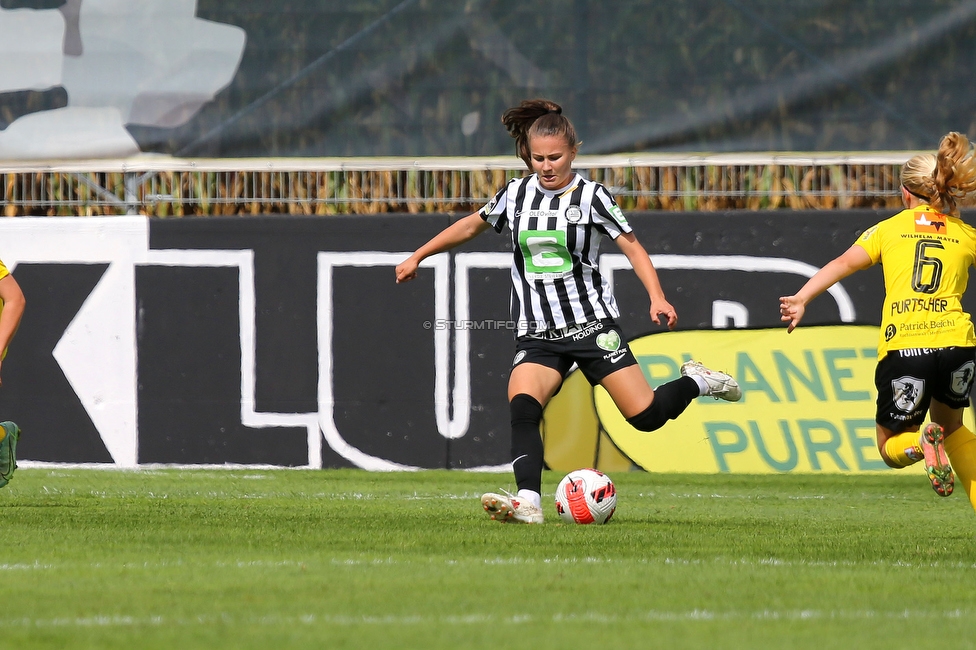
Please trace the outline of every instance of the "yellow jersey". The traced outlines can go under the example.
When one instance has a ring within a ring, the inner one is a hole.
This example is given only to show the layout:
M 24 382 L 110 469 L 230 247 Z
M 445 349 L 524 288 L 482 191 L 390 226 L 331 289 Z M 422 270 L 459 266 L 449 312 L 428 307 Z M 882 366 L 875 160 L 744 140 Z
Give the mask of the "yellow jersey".
M 9 275 L 9 271 L 2 261 L 0 261 L 0 281 L 4 278 Z M 4 300 L 0 299 L 0 313 L 2 313 L 3 305 L 3 301 Z
M 882 360 L 888 351 L 913 348 L 943 348 L 955 346 L 976 346 L 976 337 L 970 315 L 962 310 L 961 299 L 967 288 L 970 268 L 976 261 L 976 230 L 958 218 L 939 213 L 926 204 L 900 212 L 865 231 L 855 243 L 866 251 L 873 263 L 882 263 L 886 289 L 877 356 Z
M 0 261 L 0 281 L 4 278 L 9 275 L 9 271 L 2 261 Z M 8 349 L 4 349 L 0 354 L 0 359 L 6 358 L 5 357 Z M 4 300 L 0 299 L 0 314 L 2 314 L 3 306 L 3 301 Z

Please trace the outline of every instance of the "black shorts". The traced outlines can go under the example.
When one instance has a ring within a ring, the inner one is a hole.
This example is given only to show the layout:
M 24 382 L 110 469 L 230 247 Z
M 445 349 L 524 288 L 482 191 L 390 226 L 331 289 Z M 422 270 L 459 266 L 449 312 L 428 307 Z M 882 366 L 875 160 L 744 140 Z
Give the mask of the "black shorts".
M 611 320 L 602 320 L 561 330 L 551 330 L 545 333 L 519 337 L 516 341 L 516 353 L 513 363 L 513 368 L 523 363 L 536 363 L 557 370 L 564 379 L 575 363 L 592 386 L 598 385 L 603 378 L 620 369 L 638 364 L 618 326 Z
M 964 408 L 970 404 L 970 394 L 973 384 L 976 353 L 976 347 L 951 347 L 947 348 L 922 348 L 890 351 L 876 366 L 875 381 L 878 392 L 876 422 L 892 431 L 901 432 L 920 426 L 924 420 L 932 398 L 952 408 Z

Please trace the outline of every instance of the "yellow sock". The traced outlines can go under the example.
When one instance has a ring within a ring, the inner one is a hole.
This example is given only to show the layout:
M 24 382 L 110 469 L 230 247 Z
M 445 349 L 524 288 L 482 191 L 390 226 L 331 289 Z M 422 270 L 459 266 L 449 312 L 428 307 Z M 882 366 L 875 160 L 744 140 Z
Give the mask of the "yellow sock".
M 945 438 L 945 450 L 956 477 L 956 485 L 962 484 L 975 511 L 976 509 L 976 436 L 965 425 Z
M 884 445 L 884 451 L 888 458 L 900 467 L 907 467 L 923 459 L 924 453 L 920 444 L 920 434 L 917 432 L 905 432 L 903 433 L 894 435 L 887 439 Z

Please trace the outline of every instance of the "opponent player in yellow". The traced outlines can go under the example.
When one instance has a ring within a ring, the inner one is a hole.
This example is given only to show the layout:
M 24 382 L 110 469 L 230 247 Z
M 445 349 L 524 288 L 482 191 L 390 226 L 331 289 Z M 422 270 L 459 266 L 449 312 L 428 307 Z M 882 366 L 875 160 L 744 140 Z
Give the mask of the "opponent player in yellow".
M 0 351 L 0 365 L 6 355 L 7 349 L 20 323 L 26 304 L 24 295 L 19 285 L 0 260 Z M 20 429 L 15 423 L 8 421 L 0 422 L 0 488 L 4 487 L 10 480 L 16 468 L 16 445 L 20 436 Z
M 791 333 L 803 317 L 806 305 L 829 287 L 858 270 L 882 263 L 886 290 L 881 324 L 875 380 L 878 392 L 876 419 L 877 443 L 881 457 L 888 466 L 901 469 L 923 459 L 934 490 L 943 497 L 952 493 L 954 482 L 953 467 L 976 510 L 976 435 L 963 425 L 962 416 L 970 398 L 976 364 L 976 337 L 970 315 L 962 310 L 961 298 L 967 287 L 969 268 L 976 264 L 976 230 L 960 219 L 956 203 L 971 200 L 976 192 L 976 159 L 966 136 L 953 132 L 942 138 L 938 153 L 913 156 L 901 169 L 902 197 L 906 209 L 865 231 L 848 250 L 818 271 L 795 295 L 780 298 L 781 317 Z M 918 434 L 927 411 L 933 421 Z

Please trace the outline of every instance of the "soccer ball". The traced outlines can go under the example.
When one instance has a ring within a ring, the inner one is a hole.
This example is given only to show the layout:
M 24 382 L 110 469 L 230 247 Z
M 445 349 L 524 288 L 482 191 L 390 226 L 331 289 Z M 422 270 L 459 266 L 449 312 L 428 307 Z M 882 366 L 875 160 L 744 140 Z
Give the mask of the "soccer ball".
M 610 477 L 594 469 L 585 468 L 576 470 L 566 475 L 559 483 L 556 491 L 555 506 L 560 518 L 569 523 L 588 524 L 592 523 L 605 524 L 610 520 L 615 510 L 616 502 L 615 487 Z

